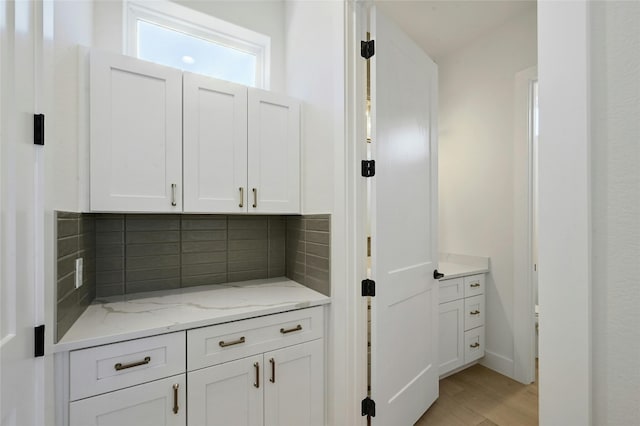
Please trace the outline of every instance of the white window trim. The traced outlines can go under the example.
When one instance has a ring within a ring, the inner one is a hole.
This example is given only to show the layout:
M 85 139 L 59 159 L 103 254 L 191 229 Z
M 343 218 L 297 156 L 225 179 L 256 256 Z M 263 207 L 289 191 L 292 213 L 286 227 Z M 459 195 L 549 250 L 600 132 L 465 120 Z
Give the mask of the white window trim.
M 270 64 L 271 42 L 270 37 L 171 2 L 163 1 L 126 0 L 124 4 L 125 24 L 124 28 L 125 54 L 136 57 L 138 53 L 137 36 L 137 20 L 143 20 L 155 24 L 160 25 L 214 42 L 229 47 L 256 55 L 256 88 L 270 89 Z

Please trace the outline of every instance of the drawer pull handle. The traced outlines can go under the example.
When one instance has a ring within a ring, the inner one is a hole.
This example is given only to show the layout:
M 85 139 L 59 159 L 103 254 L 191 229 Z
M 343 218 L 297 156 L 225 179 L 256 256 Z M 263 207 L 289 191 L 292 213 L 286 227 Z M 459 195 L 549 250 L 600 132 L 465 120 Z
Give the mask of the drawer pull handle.
M 470 285 L 471 288 L 475 288 L 480 287 L 480 283 L 474 283 Z
M 171 184 L 171 205 L 173 206 L 177 206 L 176 199 L 176 189 L 177 185 L 175 184 Z
M 178 401 L 178 392 L 179 384 L 174 384 L 173 387 L 174 404 L 173 409 L 173 413 L 176 414 L 177 414 L 179 410 Z
M 259 364 L 260 363 L 256 362 L 254 364 L 256 376 L 256 380 L 254 384 L 254 387 L 259 388 L 260 386 L 260 379 L 259 381 L 260 373 Z
M 271 365 L 271 376 L 270 381 L 271 383 L 275 383 L 275 362 L 274 358 L 270 358 L 269 361 Z
M 240 196 L 240 200 L 239 207 L 242 208 L 243 208 L 244 204 L 244 189 L 243 187 L 239 187 Z
M 118 363 L 114 365 L 115 370 L 118 371 L 122 370 L 139 366 L 148 364 L 151 360 L 151 357 L 148 356 L 144 358 L 144 360 L 127 364 Z
M 227 342 L 223 341 L 219 341 L 219 346 L 222 347 L 226 347 L 239 344 L 245 343 L 245 338 L 243 335 L 241 338 L 235 341 Z
M 472 348 L 477 348 L 481 345 L 480 344 L 476 342 L 477 343 L 475 343 L 469 346 Z
M 475 310 L 471 312 L 470 311 L 470 315 L 479 315 L 480 313 L 480 311 L 479 310 Z
M 302 327 L 299 323 L 296 327 L 289 329 L 280 328 L 280 333 L 285 334 L 287 334 L 293 332 L 302 330 Z

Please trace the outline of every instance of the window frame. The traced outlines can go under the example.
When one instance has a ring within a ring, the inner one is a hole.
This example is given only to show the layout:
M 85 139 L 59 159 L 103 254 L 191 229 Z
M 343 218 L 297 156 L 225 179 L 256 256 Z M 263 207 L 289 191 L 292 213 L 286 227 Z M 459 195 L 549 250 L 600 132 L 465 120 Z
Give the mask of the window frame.
M 270 37 L 192 9 L 167 1 L 156 1 L 126 0 L 124 6 L 125 54 L 131 56 L 138 57 L 138 45 L 137 22 L 141 20 L 193 36 L 227 47 L 235 49 L 255 55 L 256 59 L 256 68 L 255 87 L 268 90 L 270 86 L 270 64 L 271 42 Z

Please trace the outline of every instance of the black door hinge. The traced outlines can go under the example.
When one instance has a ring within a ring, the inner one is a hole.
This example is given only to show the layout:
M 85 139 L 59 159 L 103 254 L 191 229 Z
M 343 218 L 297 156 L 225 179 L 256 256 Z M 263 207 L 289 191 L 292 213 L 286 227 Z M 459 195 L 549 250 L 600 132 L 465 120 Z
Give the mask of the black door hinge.
M 362 296 L 368 296 L 375 297 L 375 281 L 368 279 L 366 279 L 362 281 Z
M 361 407 L 362 409 L 362 416 L 366 416 L 375 417 L 375 401 L 368 397 L 364 399 L 363 398 Z
M 370 59 L 375 53 L 375 42 L 374 40 L 371 40 L 367 41 L 361 41 L 361 56 L 365 59 Z
M 34 327 L 34 357 L 40 357 L 44 356 L 45 348 L 45 324 Z
M 45 141 L 44 142 L 45 130 L 44 126 L 45 124 L 45 114 L 34 114 L 34 130 L 33 128 L 34 144 L 37 145 L 44 145 Z
M 375 160 L 362 160 L 361 165 L 361 173 L 363 177 L 371 177 L 375 176 Z

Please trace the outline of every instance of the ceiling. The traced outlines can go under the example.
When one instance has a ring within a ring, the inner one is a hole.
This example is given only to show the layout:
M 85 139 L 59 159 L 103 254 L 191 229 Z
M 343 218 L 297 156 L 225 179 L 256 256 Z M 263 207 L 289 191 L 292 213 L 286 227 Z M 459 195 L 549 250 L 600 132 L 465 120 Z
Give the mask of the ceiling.
M 491 1 L 479 0 L 465 1 L 451 0 L 447 1 L 417 0 L 410 1 L 404 0 L 376 0 L 375 3 L 383 13 L 394 21 L 435 60 L 447 54 L 460 48 L 505 22 L 536 7 L 536 0 L 513 0 Z

